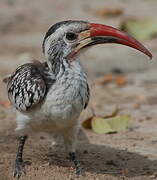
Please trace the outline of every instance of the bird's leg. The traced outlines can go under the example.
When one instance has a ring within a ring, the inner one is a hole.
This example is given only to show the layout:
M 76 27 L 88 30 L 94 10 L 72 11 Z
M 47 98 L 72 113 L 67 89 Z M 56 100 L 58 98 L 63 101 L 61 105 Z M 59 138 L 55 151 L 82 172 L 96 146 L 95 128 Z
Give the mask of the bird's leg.
M 25 171 L 25 163 L 22 158 L 24 146 L 25 142 L 27 138 L 27 136 L 20 136 L 19 140 L 19 144 L 17 153 L 15 161 L 13 176 L 18 178 L 16 179 L 19 179 L 20 178 L 22 174 L 26 174 Z
M 77 176 L 82 175 L 83 175 L 83 167 L 82 169 L 81 164 L 76 154 L 76 147 L 75 149 L 76 144 L 76 140 L 78 132 L 78 129 L 73 127 L 74 128 L 67 129 L 63 134 L 63 138 L 65 143 L 66 149 L 67 152 L 70 158 L 70 159 L 74 164 L 76 170 L 76 174 Z
M 83 175 L 83 170 L 81 166 L 81 164 L 77 157 L 76 152 L 70 152 L 69 155 L 70 159 L 74 164 L 76 171 L 76 175 L 78 176 Z

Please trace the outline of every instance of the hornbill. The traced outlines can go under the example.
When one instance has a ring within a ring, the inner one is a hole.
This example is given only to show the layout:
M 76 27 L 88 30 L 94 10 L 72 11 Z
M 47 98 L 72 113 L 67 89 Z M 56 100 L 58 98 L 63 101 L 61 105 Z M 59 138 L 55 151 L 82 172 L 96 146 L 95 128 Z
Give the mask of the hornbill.
M 81 165 L 77 157 L 75 146 L 79 127 L 78 119 L 82 110 L 86 108 L 88 104 L 90 94 L 86 76 L 78 57 L 82 50 L 94 45 L 108 43 L 115 43 L 129 46 L 142 52 L 146 55 L 152 58 L 152 55 L 142 44 L 126 33 L 110 26 L 82 21 L 68 20 L 69 21 L 64 21 L 54 24 L 47 32 L 44 38 L 42 46 L 43 52 L 47 60 L 43 63 L 36 61 L 19 66 L 7 79 L 7 90 L 9 99 L 16 111 L 16 116 L 17 128 L 15 129 L 19 137 L 19 144 L 15 162 L 13 175 L 19 179 L 24 172 L 25 174 L 25 163 L 22 157 L 24 145 L 28 135 L 34 133 L 42 131 L 50 133 L 55 133 L 61 135 L 64 141 L 66 150 L 70 158 L 73 162 L 76 170 L 76 175 L 82 175 L 82 170 Z

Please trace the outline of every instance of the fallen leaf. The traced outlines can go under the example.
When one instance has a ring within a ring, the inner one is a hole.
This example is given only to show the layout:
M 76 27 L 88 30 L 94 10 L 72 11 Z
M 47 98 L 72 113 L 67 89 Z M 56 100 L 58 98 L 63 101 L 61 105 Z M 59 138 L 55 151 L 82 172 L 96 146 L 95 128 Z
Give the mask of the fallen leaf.
M 10 101 L 6 100 L 4 101 L 0 101 L 0 105 L 1 105 L 6 108 L 9 108 L 11 105 Z
M 134 110 L 135 109 L 140 109 L 140 104 L 136 103 L 133 105 Z
M 106 165 L 110 165 L 118 167 L 117 166 L 117 164 L 112 160 L 108 160 L 107 162 L 106 160 Z
M 136 97 L 137 99 L 137 100 L 141 101 L 145 101 L 146 99 L 146 97 L 142 95 L 140 95 Z
M 92 107 L 92 116 L 91 116 L 85 120 L 82 124 L 82 126 L 86 129 L 91 129 L 95 132 L 100 134 L 105 133 L 113 133 L 118 132 L 127 128 L 128 127 L 128 123 L 130 119 L 130 116 L 128 115 L 118 115 L 119 111 L 120 111 L 118 107 L 116 107 L 114 111 L 110 114 L 103 117 L 104 116 L 96 116 L 95 113 L 94 109 Z
M 105 133 L 109 133 L 118 132 L 127 128 L 128 126 L 128 122 L 130 118 L 128 115 L 121 115 L 111 118 L 105 118 L 107 119 L 100 117 L 93 117 L 91 120 L 92 127 L 93 131 L 100 134 Z
M 115 17 L 119 16 L 123 14 L 123 9 L 121 8 L 103 8 L 99 9 L 95 11 L 95 15 L 96 15 L 103 18 L 108 17 Z
M 96 84 L 103 84 L 103 85 L 108 83 L 113 82 L 114 78 L 115 77 L 111 74 L 107 74 L 109 75 L 105 75 L 101 77 L 96 80 Z
M 91 122 L 93 131 L 100 134 L 104 133 L 108 133 L 115 132 L 111 127 L 106 120 L 106 119 L 99 117 L 93 117 Z
M 86 129 L 91 129 L 92 127 L 91 123 L 92 119 L 96 117 L 94 108 L 92 108 L 94 107 L 90 105 L 91 113 L 92 111 L 92 116 L 88 117 L 84 122 L 83 120 L 82 126 Z M 119 113 L 119 109 L 117 106 L 114 111 L 110 114 L 103 117 L 101 118 L 109 118 L 114 117 Z
M 5 83 L 8 83 L 10 79 L 10 77 L 12 76 L 8 75 L 4 77 L 2 81 Z
M 129 19 L 125 19 L 120 25 L 120 29 L 127 32 L 134 37 L 139 40 L 147 40 L 151 39 L 156 36 L 157 36 L 157 20 L 155 19 L 143 19 L 127 18 Z
M 124 169 L 123 171 L 122 169 L 122 175 L 126 175 L 124 176 L 128 175 L 129 171 L 128 169 Z
M 128 127 L 128 123 L 130 119 L 130 116 L 128 115 L 119 115 L 117 116 L 108 118 L 107 116 L 107 118 L 98 116 L 94 116 L 89 118 L 85 121 L 84 121 L 82 125 L 83 125 L 83 127 L 87 129 L 91 129 L 91 127 L 93 131 L 100 134 L 105 133 L 109 133 L 118 132 L 127 128 Z
M 113 130 L 117 132 L 123 130 L 124 130 L 128 127 L 128 123 L 130 119 L 130 116 L 128 115 L 121 115 L 111 118 L 110 117 L 107 121 L 110 126 Z
M 91 123 L 93 116 L 92 116 L 88 118 L 82 123 L 82 126 L 86 129 L 91 129 L 92 127 L 91 128 Z
M 119 86 L 123 86 L 127 84 L 127 81 L 125 77 L 123 76 L 117 76 L 115 79 L 115 83 Z
M 112 82 L 113 83 L 114 83 L 119 86 L 121 86 L 119 87 L 123 86 L 127 84 L 127 80 L 125 76 L 117 76 L 110 74 L 106 74 L 108 75 L 105 75 L 101 77 L 96 80 L 96 84 L 104 85 Z
M 103 117 L 103 118 L 108 119 L 106 118 L 111 118 L 117 116 L 119 112 L 120 111 L 118 107 L 116 107 L 114 111 L 110 114 Z

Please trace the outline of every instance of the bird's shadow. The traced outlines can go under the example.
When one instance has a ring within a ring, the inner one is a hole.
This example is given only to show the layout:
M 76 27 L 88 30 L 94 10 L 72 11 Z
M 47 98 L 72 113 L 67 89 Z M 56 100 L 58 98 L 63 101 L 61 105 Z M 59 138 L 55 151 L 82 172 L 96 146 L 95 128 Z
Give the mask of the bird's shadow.
M 79 156 L 80 159 L 84 168 L 85 172 L 89 172 L 99 174 L 104 174 L 102 175 L 109 174 L 118 177 L 123 175 L 124 176 L 132 178 L 135 177 L 145 175 L 143 176 L 148 176 L 155 175 L 157 172 L 157 160 L 151 160 L 147 157 L 134 152 L 130 152 L 126 150 L 122 150 L 102 145 L 93 144 L 89 143 L 89 142 L 85 134 L 83 134 L 83 143 L 82 140 L 81 140 L 78 146 Z M 60 149 L 62 148 L 57 148 L 57 152 L 51 151 L 49 151 L 47 155 L 50 166 L 51 164 L 59 166 L 64 166 L 68 167 L 70 165 L 65 157 L 64 152 Z
M 96 174 L 100 174 L 104 175 L 109 174 L 116 177 L 123 176 L 121 175 L 132 178 L 140 176 L 146 176 L 150 177 L 152 175 L 156 175 L 157 173 L 157 160 L 151 160 L 146 156 L 133 152 L 129 152 L 128 150 L 122 150 L 111 147 L 104 145 L 93 144 L 89 143 L 89 141 L 85 133 L 81 133 L 80 136 L 81 135 L 78 146 L 78 154 L 85 172 L 90 172 Z M 66 158 L 65 152 L 63 146 L 63 144 L 62 144 L 55 148 L 50 148 L 50 150 L 46 147 L 43 148 L 48 150 L 47 151 L 46 155 L 42 150 L 42 154 L 44 154 L 42 161 L 45 161 L 46 164 L 49 163 L 51 167 L 51 165 L 69 167 L 73 164 L 70 164 L 68 160 Z M 13 154 L 11 147 L 9 145 L 16 141 L 16 139 L 11 137 L 6 136 L 2 135 L 0 140 L 1 146 L 3 143 L 3 149 L 5 149 L 8 154 L 11 155 Z M 39 161 L 39 155 L 41 155 L 41 148 L 39 152 L 37 152 L 33 153 L 33 158 Z M 0 175 L 0 177 L 6 177 L 5 172 L 4 173 L 2 169 Z M 25 156 L 31 158 L 30 153 Z M 13 146 L 15 150 L 16 144 L 15 142 Z M 41 145 L 37 145 L 38 148 Z M 32 142 L 29 143 L 32 145 Z M 46 139 L 44 139 L 45 143 Z M 34 146 L 33 149 L 35 148 Z M 0 168 L 1 169 L 1 165 Z

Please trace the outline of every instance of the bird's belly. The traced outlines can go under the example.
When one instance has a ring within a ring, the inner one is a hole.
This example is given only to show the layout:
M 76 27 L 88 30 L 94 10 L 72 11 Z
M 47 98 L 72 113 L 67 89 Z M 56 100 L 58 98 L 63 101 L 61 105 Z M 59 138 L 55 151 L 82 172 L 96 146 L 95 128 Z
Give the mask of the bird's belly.
M 57 124 L 61 124 L 61 126 L 69 125 L 70 122 L 73 123 L 73 121 L 76 121 L 80 114 L 83 109 L 83 105 L 82 101 L 81 92 L 74 92 L 64 89 L 59 89 L 55 91 L 50 91 L 42 107 L 42 109 L 45 113 L 44 114 L 51 120 Z
M 67 90 L 66 87 L 61 86 L 63 87 L 57 87 L 50 90 L 45 99 L 41 107 L 34 112 L 30 114 L 31 120 L 29 123 L 29 128 L 30 126 L 33 131 L 40 131 L 53 132 L 70 127 L 78 123 L 77 120 L 80 114 L 84 107 L 84 105 L 83 101 L 85 100 L 83 96 L 84 91 L 83 88 L 80 92 L 80 89 L 75 87 L 69 87 Z
M 17 118 L 19 119 L 18 126 L 16 130 L 21 130 L 28 133 L 40 132 L 57 133 L 63 129 L 74 126 L 76 123 L 77 125 L 77 120 L 80 114 L 82 109 L 81 108 L 76 110 L 74 106 L 76 105 L 70 105 L 70 104 L 65 106 L 57 104 L 58 105 L 50 104 L 52 103 L 48 104 L 47 103 L 46 101 L 45 104 L 40 109 L 35 111 L 36 112 L 31 113 L 27 116 L 28 115 L 22 115 L 22 117 Z

